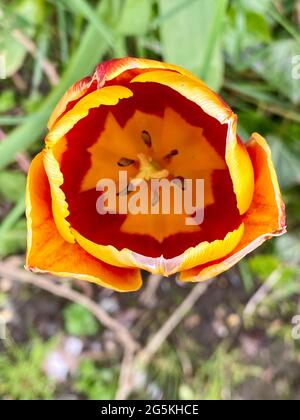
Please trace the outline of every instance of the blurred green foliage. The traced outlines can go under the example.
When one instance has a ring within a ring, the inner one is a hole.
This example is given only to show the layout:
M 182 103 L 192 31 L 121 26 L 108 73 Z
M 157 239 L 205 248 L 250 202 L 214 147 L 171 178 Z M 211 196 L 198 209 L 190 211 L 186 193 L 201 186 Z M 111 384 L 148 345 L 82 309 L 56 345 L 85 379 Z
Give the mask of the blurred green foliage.
M 65 325 L 66 332 L 71 335 L 77 336 L 81 336 L 86 337 L 95 335 L 99 330 L 98 323 L 91 313 L 83 307 L 77 304 L 70 304 L 65 308 L 63 313 L 64 317 Z
M 0 354 L 0 369 L 1 373 L 0 390 L 0 398 L 19 400 L 33 400 L 37 399 L 48 400 L 53 399 L 55 386 L 47 378 L 42 370 L 44 361 L 47 353 L 54 345 L 54 341 L 52 340 L 45 344 L 40 338 L 34 337 L 29 344 L 23 346 L 7 344 L 8 354 Z
M 81 364 L 79 368 L 77 376 L 75 380 L 74 389 L 77 392 L 84 395 L 88 400 L 113 400 L 116 394 L 118 382 L 118 374 L 117 370 L 113 367 L 105 367 L 97 366 L 97 364 L 89 360 L 84 360 Z

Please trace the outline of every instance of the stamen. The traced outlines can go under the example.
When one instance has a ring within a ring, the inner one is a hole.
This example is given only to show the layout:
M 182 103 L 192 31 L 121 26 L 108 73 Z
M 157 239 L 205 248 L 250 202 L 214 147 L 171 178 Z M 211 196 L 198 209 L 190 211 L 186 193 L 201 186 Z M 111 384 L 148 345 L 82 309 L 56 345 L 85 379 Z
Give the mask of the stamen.
M 133 178 L 129 183 L 126 188 L 117 193 L 117 196 L 125 196 L 135 191 L 136 187 L 138 187 L 141 183 L 143 180 L 140 178 Z
M 173 157 L 178 155 L 179 153 L 180 152 L 176 149 L 173 150 L 164 157 L 164 159 L 169 160 Z
M 154 191 L 152 195 L 152 201 L 151 203 L 152 207 L 155 207 L 158 203 L 160 200 L 160 198 L 159 191 Z
M 122 167 L 126 167 L 130 166 L 135 163 L 135 161 L 131 159 L 127 158 L 123 158 L 125 157 L 121 158 L 118 162 L 118 166 Z
M 117 193 L 117 196 L 125 196 L 129 194 L 130 190 L 130 183 L 126 188 L 121 191 Z
M 143 130 L 141 134 L 141 137 L 146 146 L 150 148 L 152 147 L 152 140 L 151 136 L 149 132 L 145 130 Z
M 172 180 L 172 183 L 174 183 L 181 188 L 182 188 L 183 192 L 185 189 L 184 177 L 180 176 L 177 177 Z
M 167 178 L 169 175 L 169 171 L 166 169 L 162 169 L 158 163 L 154 161 L 151 157 L 146 155 L 142 153 L 138 154 L 138 156 L 140 163 L 140 170 L 138 174 L 136 175 L 136 179 L 143 179 L 147 181 L 151 180 L 152 179 L 158 179 Z

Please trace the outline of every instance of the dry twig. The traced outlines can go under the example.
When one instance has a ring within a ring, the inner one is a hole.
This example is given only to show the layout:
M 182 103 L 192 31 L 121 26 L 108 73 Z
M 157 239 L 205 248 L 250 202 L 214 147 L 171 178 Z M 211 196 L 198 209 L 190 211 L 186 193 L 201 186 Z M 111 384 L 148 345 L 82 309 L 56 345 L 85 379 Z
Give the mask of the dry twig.
M 150 339 L 147 345 L 137 353 L 135 357 L 127 360 L 123 359 L 123 365 L 126 360 L 126 377 L 121 374 L 120 378 L 118 397 L 124 400 L 128 398 L 132 392 L 135 386 L 134 373 L 140 369 L 144 369 L 151 361 L 159 349 L 168 337 L 176 328 L 201 296 L 205 293 L 212 281 L 205 283 L 200 283 L 195 286 L 181 304 L 162 326 Z
M 115 399 L 118 400 L 123 400 L 127 399 L 133 388 L 134 387 L 132 371 L 134 364 L 135 357 L 134 356 L 134 352 L 127 348 L 125 349 L 120 373 L 119 380 L 118 388 Z
M 161 275 L 150 275 L 148 279 L 147 280 L 147 284 L 144 291 L 141 294 L 139 300 L 143 305 L 149 308 L 153 307 L 155 304 L 155 296 L 161 282 L 163 278 Z
M 18 29 L 13 30 L 13 35 L 16 40 L 25 47 L 26 50 L 36 59 L 38 55 L 38 51 L 36 46 L 32 40 L 26 35 Z M 44 57 L 41 62 L 41 65 L 44 72 L 47 76 L 51 85 L 56 86 L 59 82 L 59 76 L 54 66 L 48 59 Z
M 246 306 L 244 310 L 243 315 L 245 317 L 251 317 L 255 312 L 260 303 L 263 301 L 273 288 L 280 279 L 281 275 L 281 270 L 275 270 L 269 277 L 266 281 L 258 290 L 252 297 Z
M 195 286 L 188 295 L 185 299 L 178 307 L 175 311 L 163 325 L 159 330 L 149 341 L 145 348 L 144 348 L 138 353 L 137 357 L 142 365 L 147 365 L 167 338 L 181 322 L 188 312 L 194 305 L 201 296 L 205 293 L 211 282 L 205 283 L 200 283 Z

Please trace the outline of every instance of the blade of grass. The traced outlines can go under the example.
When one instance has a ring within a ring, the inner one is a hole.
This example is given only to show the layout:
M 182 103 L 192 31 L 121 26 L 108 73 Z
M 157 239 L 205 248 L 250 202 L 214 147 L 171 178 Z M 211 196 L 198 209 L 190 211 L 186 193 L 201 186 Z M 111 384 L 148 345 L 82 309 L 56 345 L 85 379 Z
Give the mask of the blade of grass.
M 15 126 L 23 123 L 30 117 L 22 116 L 0 116 L 0 126 Z
M 39 38 L 38 47 L 38 52 L 35 61 L 32 79 L 32 89 L 31 94 L 32 96 L 37 92 L 40 85 L 42 81 L 43 73 L 42 63 L 44 59 L 47 55 L 48 45 L 49 47 L 49 41 L 47 33 L 42 33 Z
M 57 14 L 58 24 L 60 43 L 60 52 L 62 64 L 68 61 L 69 57 L 69 49 L 67 33 L 67 26 L 65 12 L 60 0 L 56 0 L 55 5 L 56 3 Z
M 86 75 L 91 73 L 107 51 L 108 46 L 106 42 L 99 43 L 98 32 L 94 25 L 90 24 L 87 29 L 78 48 L 74 54 L 58 86 L 55 88 L 41 105 L 40 111 L 33 116 L 28 117 L 25 123 L 16 129 L 0 143 L 0 169 L 11 163 L 18 152 L 26 150 L 29 146 L 41 137 L 46 126 L 47 120 L 54 107 L 60 98 L 73 83 Z M 100 1 L 100 6 L 97 10 L 100 15 L 104 1 Z
M 11 229 L 20 218 L 23 214 L 25 210 L 25 196 L 22 196 L 21 198 L 15 206 L 9 213 L 1 224 L 0 227 L 0 243 L 2 238 L 10 229 Z
M 279 24 L 293 37 L 300 46 L 300 35 L 297 29 L 281 14 L 278 10 L 274 4 L 269 10 L 269 15 Z
M 300 123 L 300 116 L 298 111 L 289 107 L 284 105 L 271 96 L 268 98 L 266 94 L 263 95 L 259 90 L 253 89 L 253 85 L 249 87 L 232 82 L 225 82 L 224 87 L 227 88 L 244 96 L 247 101 L 248 102 L 257 106 L 261 110 L 284 118 L 295 122 Z
M 124 51 L 119 49 L 119 44 L 117 43 L 113 34 L 99 16 L 94 11 L 90 5 L 84 0 L 72 0 L 72 2 L 65 0 L 63 0 L 64 5 L 70 9 L 75 11 L 85 17 L 96 29 L 102 37 L 117 55 L 119 54 L 123 55 Z
M 228 0 L 220 0 L 214 19 L 213 24 L 213 28 L 210 34 L 207 46 L 205 50 L 205 57 L 203 61 L 202 68 L 200 73 L 203 79 L 207 80 L 211 65 L 212 59 L 215 53 L 216 49 L 220 45 L 220 41 L 224 23 L 225 19 L 226 10 L 228 5 Z

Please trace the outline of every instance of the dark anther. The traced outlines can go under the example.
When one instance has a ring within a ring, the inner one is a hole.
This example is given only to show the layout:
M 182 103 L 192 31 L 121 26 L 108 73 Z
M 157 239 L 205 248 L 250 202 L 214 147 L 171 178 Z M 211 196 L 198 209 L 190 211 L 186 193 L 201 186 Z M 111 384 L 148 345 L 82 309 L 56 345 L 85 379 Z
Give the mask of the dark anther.
M 181 176 L 179 176 L 175 178 L 171 181 L 174 183 L 184 190 L 185 190 L 185 181 L 183 177 Z
M 160 196 L 158 191 L 157 191 L 153 194 L 152 199 L 152 207 L 155 207 L 158 203 L 160 200 Z
M 117 193 L 117 196 L 125 196 L 130 194 L 130 193 L 135 191 L 135 187 L 133 183 L 131 181 L 127 186 L 127 187 Z
M 141 137 L 143 141 L 147 147 L 151 148 L 152 144 L 152 140 L 151 136 L 149 132 L 145 130 L 143 130 L 141 134 Z
M 121 191 L 120 190 L 117 194 L 117 196 L 125 196 L 129 194 L 130 190 L 129 191 L 129 186 L 126 187 L 126 188 Z
M 178 155 L 179 153 L 177 149 L 175 149 L 173 150 L 165 156 L 165 159 L 171 159 L 173 157 Z
M 125 158 L 121 158 L 118 162 L 118 166 L 122 167 L 126 167 L 131 165 L 135 163 L 135 161 L 131 159 Z

